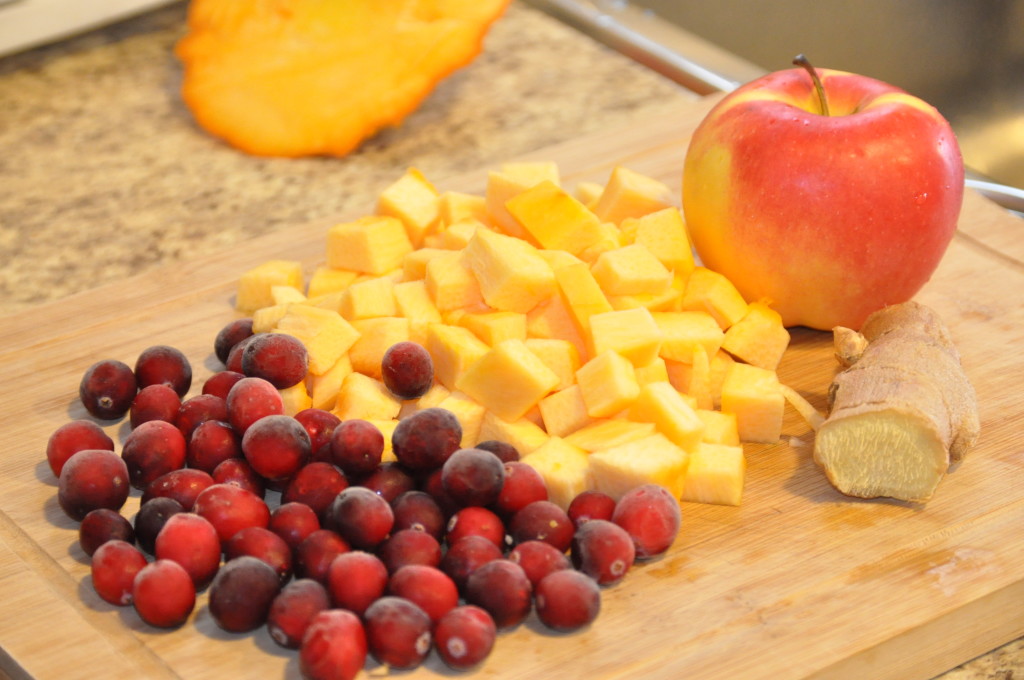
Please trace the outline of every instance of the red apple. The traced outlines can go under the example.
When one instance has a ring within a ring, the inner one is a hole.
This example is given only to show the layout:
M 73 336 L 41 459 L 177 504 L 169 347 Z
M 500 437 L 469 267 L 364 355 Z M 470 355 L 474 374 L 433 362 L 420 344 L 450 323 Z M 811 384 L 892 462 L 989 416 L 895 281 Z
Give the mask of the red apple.
M 729 277 L 748 301 L 767 297 L 788 326 L 802 325 L 826 331 L 838 325 L 858 329 L 868 314 L 883 306 L 908 300 L 930 279 L 954 234 L 962 202 L 964 169 L 961 153 L 950 125 L 934 107 L 894 86 L 864 76 L 833 70 L 813 70 L 800 56 L 795 62 L 806 66 L 765 75 L 724 96 L 695 131 L 686 156 L 682 183 L 684 212 L 694 246 L 704 265 Z M 815 72 L 822 88 L 816 91 Z

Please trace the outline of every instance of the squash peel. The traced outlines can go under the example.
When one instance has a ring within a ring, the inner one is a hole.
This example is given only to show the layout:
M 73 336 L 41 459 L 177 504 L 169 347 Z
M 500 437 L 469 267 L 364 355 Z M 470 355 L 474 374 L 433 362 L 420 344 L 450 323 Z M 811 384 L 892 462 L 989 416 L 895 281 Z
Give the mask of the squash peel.
M 221 0 L 192 0 L 188 15 L 188 30 L 174 49 L 184 68 L 182 96 L 200 128 L 251 155 L 268 156 L 346 155 L 380 130 L 400 125 L 448 75 L 471 62 L 481 51 L 487 31 L 505 10 L 509 0 L 254 0 L 250 2 L 225 2 Z

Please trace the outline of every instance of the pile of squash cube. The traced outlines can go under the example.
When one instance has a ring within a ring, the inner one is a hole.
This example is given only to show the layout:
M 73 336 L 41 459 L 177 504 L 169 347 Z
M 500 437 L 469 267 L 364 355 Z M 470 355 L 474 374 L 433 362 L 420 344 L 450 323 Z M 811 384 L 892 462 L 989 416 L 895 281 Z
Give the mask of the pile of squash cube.
M 439 190 L 413 168 L 381 193 L 374 213 L 327 229 L 325 261 L 305 278 L 301 263 L 275 259 L 244 273 L 239 283 L 236 307 L 253 318 L 255 332 L 287 332 L 304 341 L 310 355 L 308 380 L 282 392 L 290 413 L 311 407 L 331 410 L 342 419 L 361 418 L 377 424 L 387 439 L 400 419 L 420 408 L 441 407 L 456 413 L 462 425 L 464 448 L 492 438 L 508 442 L 545 478 L 551 499 L 564 507 L 582 490 L 596 489 L 616 497 L 642 483 L 661 484 L 683 501 L 739 505 L 746 471 L 743 443 L 776 443 L 780 438 L 785 398 L 775 371 L 790 339 L 778 314 L 762 301 L 745 301 L 726 277 L 695 264 L 683 217 L 664 183 L 619 166 L 604 184 L 586 183 L 564 189 L 555 163 L 509 163 L 489 173 L 484 195 Z M 408 340 L 422 344 L 433 357 L 436 384 L 419 400 L 401 401 L 381 381 L 381 357 L 392 344 Z

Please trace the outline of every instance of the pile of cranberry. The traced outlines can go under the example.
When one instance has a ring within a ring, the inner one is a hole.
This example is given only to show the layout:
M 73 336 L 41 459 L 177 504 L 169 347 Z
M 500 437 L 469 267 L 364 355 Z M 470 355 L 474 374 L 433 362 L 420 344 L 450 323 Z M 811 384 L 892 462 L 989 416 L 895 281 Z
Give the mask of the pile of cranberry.
M 373 423 L 311 408 L 286 416 L 280 391 L 306 378 L 308 359 L 303 343 L 284 333 L 253 333 L 250 319 L 232 321 L 218 333 L 213 350 L 225 367 L 203 383 L 202 393 L 188 398 L 193 372 L 184 354 L 164 344 L 143 350 L 133 368 L 117 360 L 101 360 L 87 370 L 79 386 L 82 403 L 96 420 L 111 421 L 129 415 L 131 429 L 117 455 L 114 443 L 95 420 L 82 418 L 62 425 L 49 439 L 46 456 L 58 482 L 58 504 L 79 526 L 79 545 L 91 558 L 92 583 L 99 597 L 117 606 L 132 605 L 145 623 L 166 629 L 183 625 L 195 608 L 197 592 L 207 590 L 209 614 L 222 629 L 243 634 L 263 626 L 282 647 L 298 649 L 300 670 L 307 679 L 355 677 L 369 656 L 396 670 L 417 667 L 434 648 L 446 665 L 463 671 L 488 657 L 498 631 L 520 625 L 533 610 L 544 625 L 562 632 L 587 626 L 599 613 L 602 588 L 620 582 L 636 560 L 650 559 L 668 550 L 680 527 L 679 505 L 663 487 L 639 486 L 617 501 L 597 491 L 582 492 L 565 510 L 549 500 L 544 481 L 507 442 L 490 441 L 461 449 L 462 429 L 457 417 L 443 408 L 424 408 L 401 420 L 391 438 L 395 460 L 384 462 L 385 437 Z M 430 356 L 421 346 L 407 342 L 390 347 L 381 363 L 384 383 L 400 399 L 417 399 L 434 379 Z M 133 522 L 120 513 L 133 487 L 142 494 Z

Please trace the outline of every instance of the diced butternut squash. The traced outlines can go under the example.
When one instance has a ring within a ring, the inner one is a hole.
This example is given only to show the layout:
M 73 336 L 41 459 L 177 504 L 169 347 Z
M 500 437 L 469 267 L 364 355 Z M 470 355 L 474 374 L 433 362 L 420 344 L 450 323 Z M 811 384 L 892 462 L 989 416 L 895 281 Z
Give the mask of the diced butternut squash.
M 340 312 L 345 319 L 351 322 L 364 319 L 380 317 L 394 317 L 397 312 L 393 290 L 395 285 L 392 279 L 388 277 L 382 276 L 362 280 L 352 283 L 342 296 Z
M 611 419 L 596 419 L 591 423 L 582 427 L 566 437 L 568 442 L 588 452 L 609 448 L 644 438 L 656 433 L 656 428 L 654 424 L 649 422 L 641 422 L 619 418 Z
M 625 358 L 612 350 L 607 350 L 587 362 L 577 371 L 576 378 L 581 389 L 588 415 L 593 418 L 603 418 L 612 416 L 630 406 L 639 394 L 640 388 L 637 382 L 633 365 Z
M 498 310 L 526 313 L 556 292 L 555 274 L 533 246 L 519 239 L 486 230 L 478 230 L 463 251 L 464 261 L 478 281 L 480 293 L 487 305 Z
M 440 248 L 423 247 L 413 251 L 403 258 L 402 263 L 402 281 L 423 280 L 426 276 L 426 268 L 429 261 L 436 256 L 445 254 L 450 255 L 452 251 Z
M 435 187 L 416 168 L 409 168 L 404 175 L 382 191 L 378 198 L 377 207 L 378 214 L 391 216 L 400 220 L 404 226 L 410 242 L 417 248 L 422 242 L 424 236 L 439 219 L 439 194 Z
M 711 315 L 722 329 L 726 330 L 741 319 L 747 312 L 747 303 L 731 281 L 722 274 L 703 267 L 696 267 L 687 280 L 687 284 L 681 303 L 681 309 L 691 311 L 705 311 Z
M 403 224 L 399 219 L 389 216 L 367 216 L 354 221 L 335 225 L 328 230 L 326 256 L 328 267 L 347 269 L 369 274 L 380 275 L 400 267 L 404 257 L 414 250 Z
M 635 368 L 635 373 L 638 384 L 642 386 L 654 382 L 669 382 L 669 375 L 666 361 L 660 357 L 656 357 L 652 362 Z
M 253 333 L 259 333 L 269 332 L 275 329 L 278 323 L 288 312 L 293 303 L 284 303 L 280 304 L 275 304 L 255 310 L 252 314 L 253 326 Z
M 691 364 L 693 360 L 693 349 L 696 344 L 701 344 L 709 357 L 718 351 L 724 338 L 724 332 L 712 316 L 705 312 L 693 311 L 681 311 L 677 312 L 655 312 L 651 314 L 662 333 L 662 342 L 659 355 L 668 360 Z
M 466 219 L 456 222 L 446 226 L 439 232 L 440 243 L 440 247 L 453 250 L 460 250 L 466 246 L 478 229 L 490 230 L 490 229 L 478 221 Z
M 645 366 L 654 361 L 659 355 L 662 343 L 662 332 L 651 313 L 646 308 L 636 308 L 628 310 L 612 311 L 590 316 L 590 336 L 593 356 L 597 356 L 607 351 L 614 351 L 631 362 L 635 366 Z
M 484 303 L 478 280 L 462 256 L 462 251 L 443 251 L 443 253 L 433 257 L 426 263 L 425 275 L 424 279 L 429 293 L 439 311 L 444 312 L 455 309 L 482 307 Z
M 440 222 L 449 225 L 466 220 L 473 220 L 483 223 L 488 222 L 489 218 L 487 211 L 487 206 L 485 196 L 452 191 L 441 192 L 438 205 Z
M 578 257 L 592 266 L 603 253 L 620 248 L 624 245 L 621 232 L 617 225 L 609 222 L 601 222 L 598 227 L 598 235 L 595 241 L 577 253 Z
M 746 462 L 742 447 L 720 444 L 702 443 L 696 451 L 690 453 L 688 467 L 680 497 L 682 501 L 736 506 L 740 505 L 744 487 Z
M 564 250 L 576 254 L 595 243 L 601 238 L 600 220 L 579 201 L 551 180 L 545 180 L 506 201 L 506 209 L 528 235 L 531 241 L 546 249 Z
M 559 292 L 581 336 L 588 337 L 590 332 L 590 318 L 594 315 L 614 311 L 586 262 L 576 261 L 556 268 L 554 272 Z
M 736 416 L 732 413 L 725 413 L 715 410 L 695 409 L 696 414 L 704 424 L 702 441 L 707 443 L 737 446 L 741 444 L 739 439 Z
M 576 496 L 593 487 L 589 457 L 583 450 L 570 444 L 558 437 L 550 437 L 543 445 L 520 460 L 534 468 L 544 480 L 548 491 L 549 500 L 565 510 Z
M 381 460 L 383 462 L 393 462 L 398 460 L 394 453 L 392 443 L 392 438 L 394 431 L 399 423 L 399 419 L 372 419 L 367 421 L 378 428 L 384 439 L 384 447 Z
M 357 277 L 358 273 L 351 270 L 334 268 L 324 265 L 316 267 L 310 278 L 307 288 L 307 297 L 314 298 L 345 290 Z
M 694 450 L 702 439 L 704 423 L 678 392 L 667 382 L 657 382 L 644 385 L 629 409 L 629 416 L 631 420 L 653 423 L 658 431 L 665 435 L 675 444 L 688 452 Z
M 547 442 L 550 437 L 542 428 L 530 419 L 523 418 L 510 422 L 503 419 L 487 410 L 481 423 L 479 441 L 497 440 L 505 442 L 515 447 L 522 457 L 533 452 Z
M 726 331 L 722 346 L 725 351 L 744 362 L 770 370 L 776 370 L 790 340 L 790 334 L 783 325 L 780 314 L 763 302 L 756 301 L 749 304 L 747 313 Z
M 274 304 L 271 290 L 273 286 L 286 285 L 302 291 L 304 286 L 301 262 L 285 260 L 272 260 L 263 263 L 243 273 L 239 281 L 236 297 L 236 309 L 246 314 L 251 314 L 257 310 Z
M 456 389 L 465 393 L 504 420 L 513 421 L 522 417 L 558 384 L 558 376 L 530 351 L 523 340 L 511 339 L 501 342 L 467 367 L 455 382 Z
M 485 194 L 486 207 L 491 220 L 497 228 L 510 235 L 527 239 L 531 238 L 519 223 L 508 211 L 506 207 L 507 201 L 533 186 L 545 181 L 549 181 L 556 185 L 560 185 L 560 174 L 556 164 L 548 162 L 520 162 L 503 164 L 498 171 L 489 172 Z
M 553 392 L 542 399 L 538 404 L 544 429 L 550 436 L 564 437 L 593 422 L 593 418 L 588 415 L 586 405 L 582 396 L 582 390 L 578 384 L 572 384 L 560 390 Z
M 553 389 L 559 390 L 575 383 L 575 374 L 581 364 L 579 353 L 576 348 L 571 342 L 562 339 L 534 338 L 526 338 L 524 342 L 527 348 L 533 353 L 553 372 L 558 376 L 558 382 Z
M 336 403 L 338 393 L 344 380 L 352 371 L 351 362 L 347 352 L 340 355 L 335 364 L 321 375 L 313 375 L 310 380 L 310 387 L 312 403 L 312 407 L 324 410 L 332 410 Z
M 687 234 L 685 222 L 679 208 L 671 207 L 647 214 L 637 218 L 626 218 L 620 226 L 623 236 L 629 242 L 644 246 L 661 261 L 666 268 L 678 275 L 688 276 L 694 269 L 695 265 L 692 247 Z
M 577 327 L 566 303 L 560 295 L 553 295 L 552 297 L 538 305 L 527 314 L 527 329 L 528 337 L 568 340 L 576 347 L 582 362 L 582 358 L 590 355 L 585 341 Z
M 613 171 L 594 207 L 594 211 L 601 220 L 618 224 L 628 217 L 638 217 L 670 207 L 672 203 L 672 192 L 667 186 L 657 180 L 622 166 L 617 166 Z
M 271 287 L 271 295 L 274 305 L 305 302 L 307 297 L 299 290 L 291 286 L 285 285 L 275 285 Z
M 457 381 L 466 369 L 489 351 L 490 347 L 466 328 L 444 324 L 433 324 L 427 327 L 426 343 L 425 347 L 433 359 L 435 378 L 449 390 L 455 390 Z
M 343 420 L 355 418 L 367 420 L 389 420 L 397 417 L 401 408 L 401 401 L 394 396 L 382 382 L 358 372 L 352 372 L 343 380 L 333 413 Z
M 645 247 L 636 243 L 603 252 L 593 264 L 592 269 L 595 278 L 603 291 L 610 296 L 653 294 L 663 294 L 671 285 L 672 273 Z
M 656 484 L 664 487 L 677 499 L 682 492 L 688 464 L 688 453 L 662 434 L 657 432 L 649 436 L 595 451 L 589 455 L 588 459 L 595 489 L 607 494 L 618 501 L 629 490 L 644 484 Z
M 576 184 L 573 191 L 574 196 L 583 203 L 592 209 L 593 206 L 600 197 L 604 187 L 600 182 L 583 181 Z
M 349 350 L 350 361 L 354 370 L 379 380 L 381 379 L 381 362 L 386 351 L 393 345 L 410 339 L 410 325 L 408 319 L 401 317 L 378 317 L 351 322 L 353 327 L 360 333 L 360 337 Z
M 742 442 L 765 443 L 777 443 L 780 438 L 785 400 L 776 373 L 763 368 L 735 362 L 731 366 L 723 381 L 721 411 L 736 415 L 739 438 Z
M 510 339 L 526 340 L 527 336 L 526 321 L 526 314 L 507 311 L 489 311 L 487 312 L 467 312 L 459 317 L 457 324 L 468 329 L 488 345 L 492 347 L 505 340 Z
M 330 310 L 304 305 L 292 305 L 276 326 L 277 331 L 291 334 L 304 343 L 309 356 L 309 372 L 319 376 L 335 365 L 341 355 L 347 352 L 359 337 L 358 331 L 339 314 Z
M 693 398 L 698 408 L 709 409 L 714 408 L 714 399 L 710 361 L 703 345 L 697 343 L 694 347 L 688 388 L 684 391 Z
M 430 296 L 423 280 L 401 282 L 394 284 L 393 291 L 396 310 L 398 315 L 409 320 L 409 339 L 422 345 L 426 344 L 426 331 L 429 324 L 441 322 L 442 318 L 440 313 Z
M 450 411 L 456 416 L 462 428 L 461 448 L 469 448 L 480 442 L 479 435 L 486 410 L 484 406 L 464 393 L 455 390 L 438 403 L 437 407 Z

